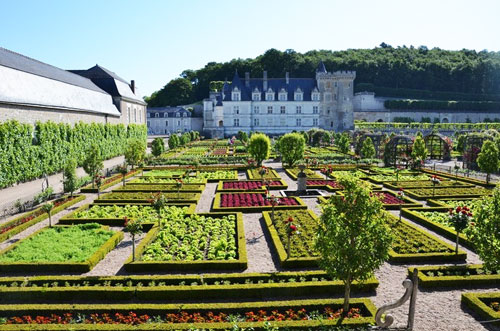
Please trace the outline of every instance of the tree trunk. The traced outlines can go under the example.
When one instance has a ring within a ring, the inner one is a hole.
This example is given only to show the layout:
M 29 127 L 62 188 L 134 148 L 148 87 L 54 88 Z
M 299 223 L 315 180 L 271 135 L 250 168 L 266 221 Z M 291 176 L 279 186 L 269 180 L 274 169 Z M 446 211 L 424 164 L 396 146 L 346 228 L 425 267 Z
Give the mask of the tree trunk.
M 489 184 L 490 178 L 490 173 L 487 173 L 486 180 L 486 184 Z
M 456 241 L 456 246 L 455 251 L 456 255 L 458 254 L 459 238 L 459 232 L 457 232 Z
M 343 309 L 343 315 L 346 317 L 349 311 L 350 292 L 351 282 L 351 277 L 349 274 L 347 281 L 346 279 L 345 288 L 344 298 Z
M 49 210 L 48 214 L 49 218 L 49 227 L 52 227 L 51 220 L 51 214 Z
M 132 251 L 133 249 L 132 257 L 134 263 L 135 260 L 135 235 L 132 235 Z

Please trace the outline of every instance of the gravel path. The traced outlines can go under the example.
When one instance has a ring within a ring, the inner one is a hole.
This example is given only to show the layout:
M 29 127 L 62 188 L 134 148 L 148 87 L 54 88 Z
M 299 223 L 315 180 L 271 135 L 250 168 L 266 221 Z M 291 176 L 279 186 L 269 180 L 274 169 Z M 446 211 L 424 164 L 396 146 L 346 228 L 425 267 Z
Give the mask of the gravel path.
M 218 183 L 207 183 L 205 188 L 197 204 L 196 211 L 198 213 L 206 213 L 210 212 L 213 200 L 214 199 L 217 186 Z

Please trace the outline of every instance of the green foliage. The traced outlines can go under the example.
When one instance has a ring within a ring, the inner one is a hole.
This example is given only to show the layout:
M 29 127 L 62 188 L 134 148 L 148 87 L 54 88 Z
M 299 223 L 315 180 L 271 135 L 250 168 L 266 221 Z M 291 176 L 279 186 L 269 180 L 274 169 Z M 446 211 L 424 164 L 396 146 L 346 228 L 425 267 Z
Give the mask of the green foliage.
M 392 240 L 391 233 L 385 223 L 388 216 L 384 213 L 381 202 L 376 196 L 372 196 L 369 187 L 358 179 L 347 175 L 337 177 L 338 182 L 344 189 L 344 197 L 331 198 L 324 207 L 316 243 L 316 247 L 320 254 L 319 265 L 333 278 L 343 280 L 345 285 L 344 311 L 348 311 L 350 292 L 350 286 L 353 280 L 358 280 L 362 281 L 368 279 L 381 264 L 388 259 Z
M 179 140 L 179 145 L 182 146 L 186 145 L 191 141 L 191 137 L 190 133 L 186 132 L 187 133 L 182 134 Z
M 138 139 L 130 139 L 124 154 L 127 164 L 131 165 L 132 169 L 142 161 L 144 160 L 146 151 L 146 146 L 145 142 Z
M 492 196 L 484 197 L 478 205 L 477 211 L 473 214 L 475 224 L 470 224 L 467 234 L 474 246 L 475 252 L 477 252 L 487 269 L 494 271 L 500 269 L 500 190 L 498 187 L 494 189 Z
M 260 166 L 264 160 L 265 160 L 269 157 L 271 148 L 271 144 L 270 140 L 268 136 L 262 133 L 256 133 L 251 136 L 248 148 L 248 153 L 256 160 L 258 165 Z
M 321 129 L 312 129 L 309 134 L 311 137 L 312 142 L 312 146 L 318 146 L 323 142 L 329 142 L 330 138 L 330 135 L 328 131 Z
M 39 204 L 45 201 L 49 200 L 53 192 L 53 188 L 52 187 L 48 187 L 46 190 L 41 192 L 34 197 L 34 205 Z
M 373 143 L 371 138 L 369 137 L 367 137 L 363 142 L 361 150 L 361 155 L 363 158 L 370 159 L 375 157 L 376 151 Z
M 159 157 L 165 150 L 165 145 L 163 139 L 158 137 L 159 138 L 155 138 L 152 143 L 152 153 L 155 157 Z
M 130 124 L 128 128 L 121 124 L 76 123 L 73 127 L 69 124 L 48 122 L 38 123 L 34 126 L 16 121 L 7 121 L 0 123 L 0 176 L 0 188 L 8 186 L 18 182 L 26 181 L 41 177 L 44 174 L 51 174 L 62 170 L 70 158 L 75 158 L 78 165 L 82 165 L 84 160 L 87 156 L 87 151 L 92 144 L 96 144 L 101 153 L 103 159 L 108 159 L 123 154 L 124 149 L 127 139 L 132 137 L 146 140 L 147 130 L 145 125 Z
M 297 162 L 303 159 L 305 146 L 305 142 L 304 138 L 301 134 L 297 133 L 288 133 L 281 137 L 279 141 L 279 150 L 282 155 L 284 161 L 289 167 L 293 167 Z
M 110 206 L 102 205 L 93 205 L 90 209 L 84 210 L 75 213 L 74 218 L 87 219 L 101 219 L 114 218 L 123 219 L 126 217 L 134 220 L 138 220 L 144 223 L 155 223 L 158 218 L 158 213 L 152 206 L 144 205 L 130 205 L 122 206 L 114 205 Z M 183 207 L 167 206 L 160 211 L 160 215 L 162 219 L 172 217 L 175 215 L 175 217 L 182 217 L 187 211 L 187 207 Z
M 187 104 L 191 103 L 192 97 L 193 88 L 191 82 L 184 78 L 178 78 L 172 80 L 167 84 L 160 90 L 155 92 L 148 98 L 146 98 L 146 101 L 150 107 L 173 106 Z
M 482 171 L 487 173 L 487 178 L 486 182 L 489 183 L 490 175 L 491 173 L 495 173 L 499 167 L 499 152 L 497 147 L 495 143 L 490 140 L 486 140 L 483 144 L 480 152 L 477 159 L 477 162 L 481 170 Z
M 426 147 L 424 139 L 421 136 L 417 136 L 414 141 L 414 142 L 411 154 L 412 159 L 418 161 L 418 162 L 427 160 L 426 159 L 428 154 L 428 151 Z
M 344 133 L 343 135 L 342 133 L 338 139 L 336 139 L 336 145 L 340 150 L 342 153 L 347 154 L 350 150 L 350 137 L 346 134 Z
M 467 135 L 466 134 L 462 134 L 458 136 L 457 141 L 457 148 L 456 146 L 457 151 L 463 154 L 465 150 L 465 145 L 467 137 Z
M 45 229 L 35 235 L 20 242 L 20 244 L 11 250 L 0 256 L 0 262 L 7 262 L 11 263 L 16 262 L 32 263 L 41 262 L 83 262 L 90 258 L 95 251 L 111 238 L 115 232 L 103 229 L 100 224 L 91 223 L 87 224 L 65 227 L 67 226 L 59 226 Z
M 173 134 L 169 137 L 168 144 L 170 149 L 174 149 L 179 146 L 180 142 L 179 138 L 177 134 Z
M 247 133 L 243 131 L 239 131 L 238 133 L 238 137 L 237 137 L 240 141 L 244 143 L 248 142 L 248 138 L 249 140 Z
M 390 109 L 422 110 L 420 109 L 429 110 L 467 110 L 471 111 L 474 110 L 479 111 L 492 110 L 496 110 L 500 108 L 500 102 L 484 101 L 442 101 L 406 100 L 386 100 L 384 103 L 385 108 Z M 434 118 L 434 123 L 439 123 L 439 118 Z
M 103 164 L 103 160 L 99 146 L 93 143 L 87 151 L 87 156 L 83 163 L 83 167 L 85 171 L 89 176 L 93 178 L 102 170 L 104 166 Z
M 63 171 L 63 184 L 64 192 L 69 192 L 71 196 L 73 196 L 73 192 L 78 188 L 78 178 L 76 174 L 76 168 L 77 164 L 75 159 L 71 158 L 73 159 L 68 159 Z

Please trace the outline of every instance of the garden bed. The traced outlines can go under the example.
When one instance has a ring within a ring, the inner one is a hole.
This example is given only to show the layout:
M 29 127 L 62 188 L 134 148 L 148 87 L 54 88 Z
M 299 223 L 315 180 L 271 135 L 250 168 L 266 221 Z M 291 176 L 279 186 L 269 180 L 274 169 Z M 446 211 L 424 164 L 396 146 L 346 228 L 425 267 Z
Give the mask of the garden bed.
M 302 171 L 298 168 L 285 168 L 285 171 L 286 173 L 291 179 L 296 180 L 298 179 L 298 174 Z M 306 168 L 305 170 L 304 168 L 304 173 L 306 174 L 306 178 L 309 179 L 321 179 L 324 177 L 314 171 Z
M 120 174 L 116 174 L 103 180 L 100 189 L 100 191 L 104 190 L 110 187 L 119 183 L 123 180 L 123 176 Z M 85 186 L 80 189 L 81 194 L 82 193 L 96 193 L 98 192 L 97 187 L 93 187 L 91 182 L 91 184 Z M 139 169 L 135 169 L 125 174 L 125 179 L 129 178 L 135 175 L 139 172 Z
M 217 182 L 221 180 L 237 180 L 238 178 L 238 174 L 237 170 L 218 170 L 212 171 L 204 170 L 202 171 L 198 171 L 196 175 L 196 178 L 200 178 L 205 179 L 209 182 Z
M 480 187 L 445 187 L 443 188 L 436 185 L 435 191 L 431 188 L 419 188 L 409 189 L 405 191 L 406 194 L 415 199 L 419 200 L 432 199 L 455 198 L 465 197 L 470 198 L 474 198 L 481 197 L 486 195 L 490 195 L 492 191 L 488 189 Z
M 180 191 L 177 186 L 178 185 L 172 184 L 149 184 L 128 184 L 127 186 L 116 189 L 112 192 L 177 192 L 177 191 L 189 193 L 202 193 L 205 188 L 205 185 L 195 184 L 182 184 Z
M 492 321 L 495 320 L 496 322 L 487 324 L 494 326 L 500 326 L 500 292 L 494 292 L 492 293 L 462 293 L 461 302 L 463 303 L 479 315 L 482 320 Z
M 219 181 L 217 188 L 217 192 L 235 192 L 263 190 L 264 191 L 266 190 L 265 183 L 260 180 L 246 180 L 242 181 Z M 288 185 L 282 180 L 270 180 L 271 184 L 267 189 L 272 190 L 280 190 L 287 189 Z
M 260 172 L 262 168 L 250 168 L 252 169 L 247 169 L 247 178 L 250 180 L 259 180 L 266 179 L 277 180 L 281 180 L 281 178 L 277 172 L 273 169 L 269 168 L 264 168 L 266 169 L 266 173 L 262 175 Z
M 430 180 L 426 180 L 422 181 L 411 181 L 385 182 L 384 185 L 387 189 L 398 190 L 401 188 L 405 189 L 426 188 L 432 188 L 433 184 Z M 469 183 L 459 182 L 452 180 L 441 180 L 439 185 L 435 188 L 442 187 L 474 187 L 474 185 Z
M 242 215 L 238 213 L 207 213 L 205 214 L 193 214 L 180 217 L 167 218 L 163 228 L 156 226 L 150 230 L 137 248 L 135 262 L 130 256 L 125 265 L 125 269 L 130 272 L 149 272 L 161 270 L 166 271 L 185 271 L 230 270 L 246 269 L 247 265 L 246 246 Z
M 497 185 L 495 183 L 491 182 L 487 185 L 485 181 L 477 179 L 462 176 L 458 176 L 451 174 L 453 173 L 449 173 L 438 171 L 434 171 L 430 169 L 425 169 L 425 168 L 421 170 L 425 173 L 432 174 L 430 175 L 435 175 L 446 178 L 458 180 L 463 182 L 472 184 L 488 188 L 493 188 Z
M 94 200 L 94 203 L 112 203 L 116 202 L 123 203 L 150 203 L 150 200 L 153 199 L 153 194 L 148 192 L 117 192 L 112 192 L 101 195 L 99 199 Z M 169 202 L 184 203 L 195 203 L 195 204 L 199 201 L 201 194 L 199 193 L 173 192 L 161 193 Z
M 236 211 L 250 213 L 260 212 L 266 210 L 272 210 L 272 206 L 270 201 L 266 199 L 266 195 L 263 193 L 216 193 L 212 207 L 212 211 Z M 307 209 L 307 207 L 299 197 L 276 197 L 278 200 L 278 204 L 274 208 L 275 210 L 284 209 Z
M 76 226 L 57 226 L 50 228 L 44 228 L 19 241 L 0 252 L 0 271 L 5 272 L 88 272 L 113 249 L 123 238 L 123 232 L 113 232 L 97 224 L 85 224 Z
M 6 240 L 32 226 L 48 218 L 48 214 L 40 207 L 32 211 L 25 213 L 20 216 L 15 218 L 0 225 L 0 242 Z M 85 200 L 85 195 L 74 195 L 73 197 L 65 196 L 59 199 L 52 201 L 54 207 L 51 211 L 52 216 L 69 207 L 81 201 Z
M 457 266 L 428 266 L 418 267 L 419 286 L 426 288 L 445 287 L 451 287 L 462 288 L 482 286 L 500 286 L 500 274 L 498 271 L 494 272 L 488 271 L 484 269 L 483 265 L 459 265 Z M 414 268 L 408 268 L 408 273 L 411 274 Z
M 383 201 L 382 199 L 383 207 L 387 210 L 398 210 L 400 207 L 400 201 L 401 203 L 401 207 L 420 207 L 423 205 L 414 200 L 404 197 L 401 198 L 396 196 L 394 193 L 386 191 L 380 191 L 371 193 L 377 195 L 382 195 Z M 318 197 L 318 203 L 324 204 L 328 202 L 328 197 Z M 343 196 L 342 191 L 338 191 L 337 195 Z
M 151 176 L 147 177 L 140 176 L 126 183 L 127 185 L 134 184 L 134 185 L 139 184 L 176 184 L 179 178 L 168 178 Z M 207 182 L 207 180 L 203 178 L 199 178 L 190 176 L 191 177 L 186 177 L 182 178 L 183 185 L 190 184 L 205 185 Z

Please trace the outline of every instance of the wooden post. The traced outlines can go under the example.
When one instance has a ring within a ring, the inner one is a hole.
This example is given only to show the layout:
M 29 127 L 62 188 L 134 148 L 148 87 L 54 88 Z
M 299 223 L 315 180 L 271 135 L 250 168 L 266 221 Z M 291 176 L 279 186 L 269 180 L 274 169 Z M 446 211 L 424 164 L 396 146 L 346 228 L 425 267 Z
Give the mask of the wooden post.
M 410 300 L 409 311 L 407 328 L 409 331 L 413 330 L 416 301 L 418 288 L 418 270 L 416 267 L 413 271 L 412 278 L 412 283 L 413 287 Z

